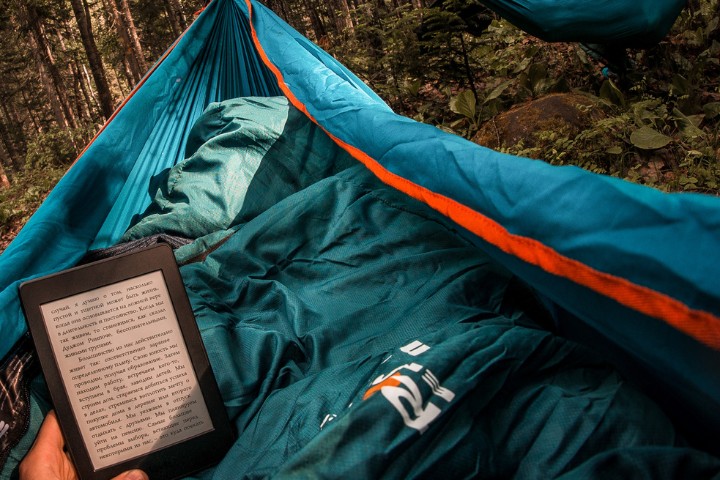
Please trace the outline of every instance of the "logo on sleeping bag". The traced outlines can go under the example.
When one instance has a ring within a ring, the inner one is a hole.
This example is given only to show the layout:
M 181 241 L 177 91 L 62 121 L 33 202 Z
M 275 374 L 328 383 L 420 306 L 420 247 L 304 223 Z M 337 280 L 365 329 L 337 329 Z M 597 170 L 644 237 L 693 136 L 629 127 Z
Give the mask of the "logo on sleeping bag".
M 406 425 L 423 433 L 428 427 L 442 412 L 441 406 L 452 401 L 455 395 L 452 391 L 441 386 L 438 380 L 430 370 L 416 363 L 409 363 L 396 368 L 387 374 L 377 377 L 363 396 L 363 401 L 380 392 L 399 413 Z M 431 389 L 427 402 L 416 382 L 412 377 L 419 378 Z

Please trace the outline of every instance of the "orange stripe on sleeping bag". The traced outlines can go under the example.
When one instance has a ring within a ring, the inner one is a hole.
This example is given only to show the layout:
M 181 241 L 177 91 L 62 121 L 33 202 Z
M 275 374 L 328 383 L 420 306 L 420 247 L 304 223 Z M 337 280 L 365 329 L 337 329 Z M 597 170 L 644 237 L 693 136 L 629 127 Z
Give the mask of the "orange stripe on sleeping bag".
M 251 0 L 246 0 L 250 17 L 251 35 L 256 48 L 264 63 L 276 76 L 279 86 L 291 103 L 327 134 L 333 141 L 372 171 L 381 181 L 422 202 L 446 216 L 484 240 L 508 254 L 514 256 L 551 274 L 561 277 L 588 288 L 627 307 L 650 317 L 661 320 L 710 347 L 720 351 L 720 318 L 708 312 L 693 309 L 673 297 L 614 275 L 599 271 L 581 262 L 565 256 L 536 240 L 511 233 L 496 221 L 454 200 L 434 192 L 386 169 L 378 162 L 362 151 L 338 138 L 324 128 L 309 112 L 304 104 L 298 100 L 286 84 L 282 74 L 266 54 L 260 42 L 253 24 Z

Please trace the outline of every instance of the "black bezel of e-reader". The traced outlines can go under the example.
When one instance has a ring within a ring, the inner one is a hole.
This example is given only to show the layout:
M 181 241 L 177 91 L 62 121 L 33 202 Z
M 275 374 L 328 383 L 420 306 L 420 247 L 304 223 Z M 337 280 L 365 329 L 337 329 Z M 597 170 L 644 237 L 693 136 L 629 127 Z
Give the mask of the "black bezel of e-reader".
M 31 333 L 66 443 L 80 478 L 84 480 L 102 480 L 109 479 L 127 470 L 137 468 L 144 470 L 153 479 L 180 477 L 202 469 L 219 461 L 233 441 L 233 435 L 221 397 L 171 248 L 167 245 L 161 244 L 143 250 L 102 260 L 23 283 L 20 287 L 20 296 Z M 158 271 L 162 272 L 173 308 L 212 423 L 212 429 L 200 435 L 146 454 L 98 469 L 94 467 L 71 406 L 68 390 L 63 383 L 58 364 L 49 338 L 48 327 L 41 310 L 42 305 L 81 293 L 107 286 Z

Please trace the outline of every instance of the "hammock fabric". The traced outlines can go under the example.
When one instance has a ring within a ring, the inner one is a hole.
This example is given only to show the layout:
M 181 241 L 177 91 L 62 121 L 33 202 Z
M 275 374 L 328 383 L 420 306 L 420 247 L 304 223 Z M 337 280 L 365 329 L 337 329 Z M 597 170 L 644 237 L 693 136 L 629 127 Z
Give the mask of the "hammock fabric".
M 719 255 L 720 200 L 710 196 L 665 193 L 579 170 L 501 154 L 395 114 L 354 75 L 255 1 L 214 0 L 144 79 L 64 177 L 0 259 L 0 351 L 13 386 L 28 354 L 13 356 L 13 345 L 27 345 L 17 289 L 21 281 L 74 266 L 90 251 L 158 235 L 178 235 L 176 254 L 220 388 L 239 438 L 223 461 L 199 477 L 332 476 L 366 478 L 453 475 L 586 478 L 601 475 L 696 478 L 720 475 L 716 437 L 720 432 L 720 308 Z M 16 445 L 0 446 L 7 459 L 2 477 L 9 476 L 30 444 L 47 405 L 40 377 L 30 385 L 29 430 Z
M 683 7 L 687 4 L 686 0 L 601 0 L 480 0 L 480 2 L 525 31 L 546 41 L 583 42 L 630 47 L 650 46 L 660 41 L 669 31 Z

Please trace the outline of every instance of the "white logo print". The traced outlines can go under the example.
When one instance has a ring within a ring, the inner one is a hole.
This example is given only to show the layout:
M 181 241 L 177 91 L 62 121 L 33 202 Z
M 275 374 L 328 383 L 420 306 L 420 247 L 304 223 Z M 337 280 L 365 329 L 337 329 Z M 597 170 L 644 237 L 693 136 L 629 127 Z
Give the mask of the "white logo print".
M 408 354 L 412 356 L 417 356 L 429 350 L 430 348 L 429 346 L 424 344 L 421 342 L 416 340 L 411 343 L 400 348 L 401 351 Z
M 325 426 L 327 424 L 331 422 L 337 418 L 337 415 L 335 414 L 327 414 L 324 418 L 320 426 L 321 431 Z
M 451 390 L 441 386 L 434 374 L 423 366 L 416 363 L 409 363 L 396 368 L 386 375 L 379 376 L 372 383 L 372 387 L 366 391 L 363 400 L 367 399 L 379 391 L 391 404 L 398 412 L 407 426 L 415 429 L 422 433 L 427 430 L 429 424 L 437 418 L 443 410 L 432 401 L 436 396 L 448 403 L 454 399 L 455 395 Z M 415 380 L 405 373 L 419 373 L 424 370 L 420 377 L 431 388 L 432 394 L 431 400 L 426 402 Z

